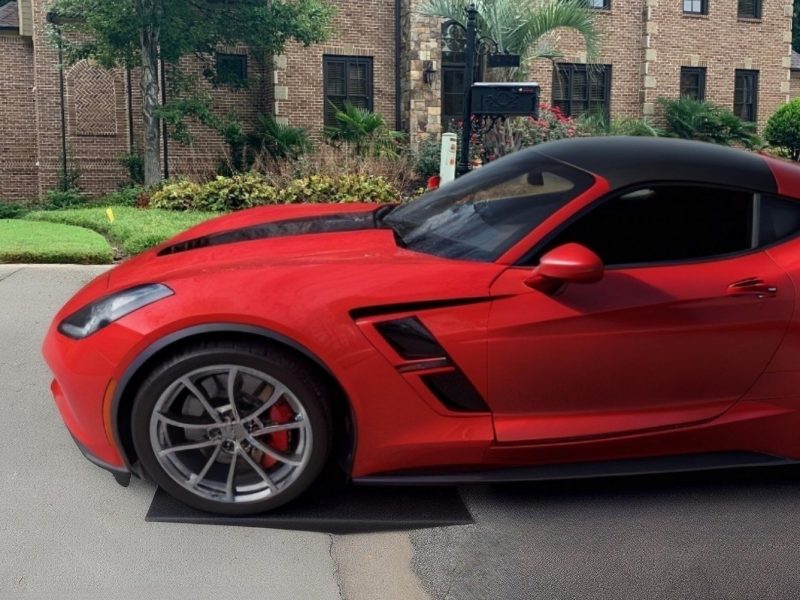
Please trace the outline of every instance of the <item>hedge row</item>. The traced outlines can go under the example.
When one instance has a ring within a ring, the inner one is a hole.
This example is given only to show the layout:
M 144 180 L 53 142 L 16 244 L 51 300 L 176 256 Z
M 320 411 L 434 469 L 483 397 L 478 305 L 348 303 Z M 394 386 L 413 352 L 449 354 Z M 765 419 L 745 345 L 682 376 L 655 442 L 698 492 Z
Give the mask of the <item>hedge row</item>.
M 377 203 L 393 203 L 401 200 L 401 193 L 393 184 L 384 178 L 359 175 L 324 176 L 316 175 L 294 180 L 284 187 L 278 188 L 258 173 L 247 173 L 228 177 L 219 177 L 205 184 L 200 184 L 187 180 L 177 180 L 165 183 L 151 196 L 149 204 L 153 208 L 183 211 L 191 210 L 214 211 L 231 211 L 273 204 L 370 202 Z

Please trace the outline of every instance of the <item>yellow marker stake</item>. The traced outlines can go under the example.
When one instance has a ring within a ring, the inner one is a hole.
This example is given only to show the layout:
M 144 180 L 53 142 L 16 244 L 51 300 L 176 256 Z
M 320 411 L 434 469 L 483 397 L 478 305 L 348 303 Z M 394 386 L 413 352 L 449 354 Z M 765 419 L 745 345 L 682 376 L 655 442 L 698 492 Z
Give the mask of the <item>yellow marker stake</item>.
M 115 216 L 112 208 L 108 208 L 106 212 L 108 219 L 112 225 L 115 221 Z

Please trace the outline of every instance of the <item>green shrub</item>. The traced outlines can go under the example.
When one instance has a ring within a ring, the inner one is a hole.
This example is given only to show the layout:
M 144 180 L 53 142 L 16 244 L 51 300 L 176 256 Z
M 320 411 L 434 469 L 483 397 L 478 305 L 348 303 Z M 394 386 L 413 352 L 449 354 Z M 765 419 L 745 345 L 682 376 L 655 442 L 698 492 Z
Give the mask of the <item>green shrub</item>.
M 384 177 L 354 174 L 336 176 L 314 175 L 292 180 L 280 190 L 256 172 L 227 177 L 218 176 L 215 180 L 202 185 L 184 180 L 173 181 L 165 184 L 152 195 L 150 208 L 180 211 L 197 210 L 220 212 L 235 211 L 268 204 L 369 202 L 382 203 L 399 202 L 402 194 L 395 185 Z
M 671 137 L 704 141 L 725 145 L 741 145 L 751 149 L 760 146 L 760 141 L 756 135 L 756 124 L 744 121 L 735 115 L 732 111 L 713 104 L 685 97 L 677 100 L 660 98 L 659 102 L 664 108 L 664 115 L 667 125 L 666 134 Z
M 764 133 L 767 142 L 773 146 L 780 149 L 790 158 L 795 161 L 800 160 L 800 98 L 796 98 L 776 111 L 768 121 Z
M 440 170 L 441 152 L 441 143 L 439 138 L 431 136 L 420 142 L 418 149 L 414 155 L 414 170 L 421 178 L 426 179 L 439 174 Z
M 525 148 L 547 142 L 576 137 L 577 129 L 574 119 L 563 114 L 558 107 L 542 103 L 540 107 L 538 118 L 530 117 L 518 117 L 496 120 L 489 118 L 474 117 L 472 139 L 470 146 L 470 162 L 479 162 L 485 164 Z M 448 129 L 457 135 L 458 141 L 457 161 L 461 160 L 461 141 L 463 134 L 462 122 L 451 122 Z
M 386 203 L 397 202 L 401 199 L 400 191 L 391 183 L 383 177 L 372 177 L 361 175 L 345 175 L 337 177 L 332 177 L 312 175 L 308 177 L 294 180 L 287 186 L 278 192 L 278 202 L 283 203 L 333 203 L 366 202 Z
M 224 176 L 230 176 L 236 173 L 248 170 L 252 164 L 251 158 L 248 154 L 246 144 L 246 137 L 242 123 L 233 115 L 227 115 L 217 126 L 217 130 L 225 142 L 228 146 L 228 155 L 220 163 L 218 170 L 218 174 Z
M 62 191 L 60 190 L 51 190 L 47 192 L 45 202 L 41 207 L 44 210 L 57 210 L 80 207 L 84 206 L 88 204 L 88 199 L 78 190 L 73 188 Z
M 603 114 L 594 113 L 579 117 L 576 121 L 576 125 L 579 136 L 587 137 L 606 136 L 624 136 L 657 137 L 663 134 L 645 118 L 641 119 L 635 118 L 609 119 Z
M 391 130 L 382 115 L 363 108 L 353 106 L 350 102 L 345 102 L 342 109 L 329 102 L 330 108 L 335 111 L 336 126 L 329 126 L 324 128 L 324 135 L 328 143 L 337 148 L 345 147 L 357 156 L 397 156 L 399 152 L 399 143 L 406 138 L 403 133 Z
M 22 217 L 31 210 L 28 206 L 18 203 L 6 202 L 0 201 L 0 220 L 5 219 L 17 219 Z
M 139 186 L 143 185 L 145 181 L 144 168 L 144 158 L 141 152 L 134 149 L 119 157 L 119 163 L 127 170 L 129 182 L 132 186 Z
M 193 206 L 194 210 L 223 211 L 234 211 L 267 204 L 275 203 L 277 194 L 275 189 L 259 174 L 250 172 L 229 177 L 219 177 L 203 186 L 200 191 Z
M 201 192 L 201 186 L 194 182 L 183 179 L 178 179 L 165 182 L 151 195 L 150 204 L 151 208 L 179 211 L 185 211 L 194 209 L 197 203 L 197 199 Z
M 139 206 L 141 202 L 142 197 L 147 195 L 147 189 L 140 186 L 135 186 L 131 187 L 127 187 L 111 193 L 103 197 L 97 204 L 113 206 Z
M 646 118 L 639 119 L 635 118 L 624 118 L 616 121 L 612 121 L 611 127 L 612 135 L 647 137 L 657 137 L 662 135 L 662 132 L 657 128 Z
M 258 115 L 259 124 L 255 132 L 248 136 L 248 142 L 258 153 L 267 155 L 276 161 L 281 160 L 296 160 L 309 153 L 313 150 L 313 144 L 307 130 L 280 123 L 274 117 L 267 115 Z

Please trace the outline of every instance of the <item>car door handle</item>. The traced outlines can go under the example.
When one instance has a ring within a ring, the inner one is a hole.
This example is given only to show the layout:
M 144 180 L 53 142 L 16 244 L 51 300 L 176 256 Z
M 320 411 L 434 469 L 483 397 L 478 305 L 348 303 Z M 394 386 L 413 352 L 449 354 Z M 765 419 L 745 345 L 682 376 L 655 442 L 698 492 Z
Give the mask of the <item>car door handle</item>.
M 754 295 L 760 298 L 772 297 L 776 297 L 778 291 L 777 287 L 768 284 L 760 278 L 751 278 L 732 283 L 728 288 L 728 295 L 733 296 L 742 296 L 740 295 L 750 296 Z

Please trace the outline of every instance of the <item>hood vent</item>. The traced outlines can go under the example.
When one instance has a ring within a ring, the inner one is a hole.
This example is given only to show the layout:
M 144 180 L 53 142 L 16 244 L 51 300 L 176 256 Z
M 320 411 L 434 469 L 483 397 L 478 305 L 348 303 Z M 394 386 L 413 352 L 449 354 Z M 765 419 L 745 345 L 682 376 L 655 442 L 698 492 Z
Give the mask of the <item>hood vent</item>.
M 208 235 L 175 244 L 164 248 L 157 255 L 164 256 L 205 248 L 236 243 L 273 238 L 315 234 L 332 233 L 379 229 L 374 211 L 363 213 L 337 214 L 271 222 Z

